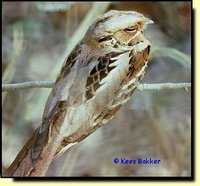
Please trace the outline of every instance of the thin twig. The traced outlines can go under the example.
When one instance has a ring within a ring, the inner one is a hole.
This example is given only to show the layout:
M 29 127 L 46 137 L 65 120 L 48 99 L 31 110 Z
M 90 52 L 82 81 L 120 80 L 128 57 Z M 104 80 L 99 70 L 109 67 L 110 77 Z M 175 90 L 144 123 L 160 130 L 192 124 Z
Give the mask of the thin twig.
M 54 83 L 55 82 L 49 81 L 32 81 L 30 82 L 17 83 L 11 84 L 3 84 L 2 87 L 2 92 L 8 91 L 19 90 L 31 88 L 52 88 Z M 143 90 L 154 90 L 171 89 L 179 89 L 183 88 L 187 90 L 187 89 L 191 87 L 191 83 L 158 83 L 154 84 L 140 84 L 138 88 L 138 89 L 142 91 Z
M 33 88 L 52 88 L 54 83 L 51 81 L 32 81 L 28 82 L 19 83 L 7 84 L 3 84 L 2 87 L 2 92 L 7 91 L 19 90 Z
M 157 83 L 155 84 L 143 84 L 139 85 L 138 89 L 142 91 L 143 90 L 159 90 L 157 91 L 164 89 L 179 89 L 184 88 L 187 92 L 188 88 L 191 88 L 191 83 Z

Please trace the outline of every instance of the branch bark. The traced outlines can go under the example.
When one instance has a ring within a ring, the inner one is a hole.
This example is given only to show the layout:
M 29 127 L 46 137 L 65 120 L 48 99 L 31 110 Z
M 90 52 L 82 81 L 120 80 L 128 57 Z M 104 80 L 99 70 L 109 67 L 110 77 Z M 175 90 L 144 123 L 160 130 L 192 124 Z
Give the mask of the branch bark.
M 32 88 L 52 88 L 54 83 L 51 81 L 31 81 L 29 82 L 16 83 L 10 84 L 2 84 L 2 92 L 9 91 L 20 90 Z
M 191 83 L 159 83 L 155 84 L 140 84 L 138 87 L 138 89 L 142 91 L 143 90 L 156 90 L 160 91 L 158 90 L 169 89 L 182 89 L 182 88 L 186 90 L 187 92 L 189 87 L 190 89 L 191 87 Z
M 2 92 L 9 91 L 20 90 L 32 88 L 52 88 L 54 83 L 55 82 L 49 81 L 31 81 L 29 82 L 18 83 L 10 84 L 3 84 L 2 87 Z M 182 89 L 188 90 L 188 88 L 191 88 L 191 83 L 159 83 L 155 84 L 140 84 L 138 87 L 138 88 L 140 91 L 147 90 L 159 90 L 157 91 L 164 89 Z

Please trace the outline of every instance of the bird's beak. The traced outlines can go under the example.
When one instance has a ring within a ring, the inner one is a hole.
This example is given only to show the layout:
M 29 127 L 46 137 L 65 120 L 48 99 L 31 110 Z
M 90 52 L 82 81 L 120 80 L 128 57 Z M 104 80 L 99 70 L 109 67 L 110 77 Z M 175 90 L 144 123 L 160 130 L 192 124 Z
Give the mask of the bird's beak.
M 146 23 L 145 21 L 146 25 L 151 24 L 153 24 L 155 22 L 151 20 L 152 19 L 146 18 Z

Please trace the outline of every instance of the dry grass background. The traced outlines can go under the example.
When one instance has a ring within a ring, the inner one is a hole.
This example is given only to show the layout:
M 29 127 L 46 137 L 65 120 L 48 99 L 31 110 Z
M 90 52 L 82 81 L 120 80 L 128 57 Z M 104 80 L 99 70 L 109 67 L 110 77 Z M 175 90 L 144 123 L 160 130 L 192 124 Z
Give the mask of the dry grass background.
M 47 175 L 70 176 L 191 176 L 191 91 L 179 90 L 172 90 L 152 91 L 136 91 L 131 99 L 116 115 L 109 123 L 99 129 L 79 144 L 70 149 L 54 161 L 50 167 Z M 16 82 L 22 82 L 30 80 L 54 80 L 59 71 L 65 55 L 69 53 L 71 48 L 81 37 L 89 22 L 102 11 L 111 9 L 122 10 L 137 10 L 154 20 L 155 24 L 147 29 L 146 33 L 154 48 L 165 47 L 175 48 L 190 57 L 191 53 L 191 4 L 182 2 L 170 3 L 147 2 L 143 3 L 132 2 L 100 3 L 57 3 L 3 2 L 2 49 L 3 53 L 2 62 L 3 83 Z M 28 90 L 15 91 L 2 94 L 3 102 L 2 132 L 3 138 L 2 143 L 3 169 L 9 166 L 26 141 L 40 123 L 43 111 L 50 89 L 26 89 Z M 143 82 L 148 83 L 175 82 L 191 82 L 191 69 L 184 66 L 168 56 L 155 56 L 152 59 Z M 133 159 L 140 157 L 150 157 L 154 159 L 161 159 L 162 163 L 158 165 L 116 165 L 112 162 L 114 157 Z

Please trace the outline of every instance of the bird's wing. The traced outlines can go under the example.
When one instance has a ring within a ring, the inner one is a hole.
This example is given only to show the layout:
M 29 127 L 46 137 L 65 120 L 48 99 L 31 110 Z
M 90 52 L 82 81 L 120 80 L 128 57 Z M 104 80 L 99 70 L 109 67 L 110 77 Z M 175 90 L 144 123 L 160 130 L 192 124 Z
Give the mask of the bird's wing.
M 62 99 L 62 96 L 64 88 L 72 84 L 72 80 L 69 79 L 73 77 L 71 77 L 73 73 L 69 73 L 77 61 L 77 57 L 80 51 L 78 46 L 77 46 L 65 61 L 62 68 L 61 72 L 57 78 L 57 79 L 54 85 L 46 103 L 43 115 L 42 124 L 37 128 L 35 133 L 34 134 L 33 143 L 31 151 L 31 155 L 33 160 L 36 160 L 40 155 L 45 145 L 48 143 L 49 137 L 48 138 L 51 129 L 50 125 L 51 126 L 53 118 L 64 117 L 64 113 L 66 113 L 66 111 L 63 112 L 62 110 L 63 104 L 66 108 L 67 101 Z M 59 115 L 58 116 L 58 114 L 62 112 L 63 116 Z M 57 117 L 56 114 L 58 112 Z
M 94 97 L 96 93 L 103 85 L 102 80 L 105 79 L 116 66 L 112 64 L 118 60 L 116 57 L 123 53 L 109 53 L 105 55 L 96 57 L 92 57 L 85 61 L 83 57 L 77 57 L 79 49 L 75 49 L 71 54 L 63 66 L 61 72 L 56 81 L 49 97 L 46 104 L 43 117 L 43 121 L 37 130 L 34 139 L 32 150 L 32 158 L 37 159 L 41 153 L 45 144 L 47 144 L 50 139 L 49 137 L 50 131 L 52 134 L 52 128 L 53 122 L 59 120 L 60 127 L 64 121 L 68 108 L 75 107 L 84 103 L 88 101 Z M 59 131 L 59 126 L 55 129 Z

